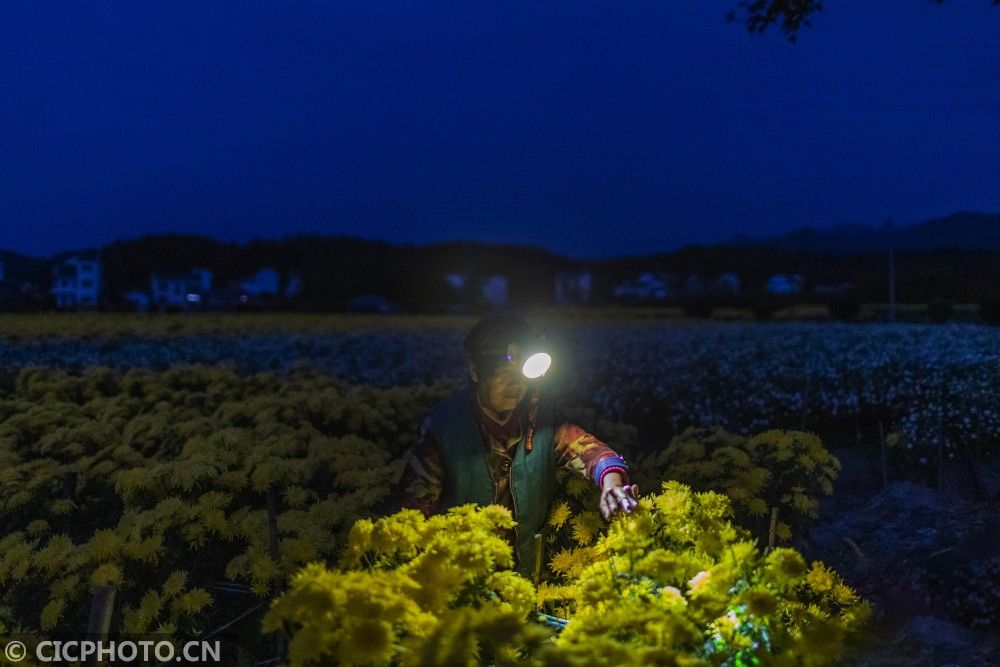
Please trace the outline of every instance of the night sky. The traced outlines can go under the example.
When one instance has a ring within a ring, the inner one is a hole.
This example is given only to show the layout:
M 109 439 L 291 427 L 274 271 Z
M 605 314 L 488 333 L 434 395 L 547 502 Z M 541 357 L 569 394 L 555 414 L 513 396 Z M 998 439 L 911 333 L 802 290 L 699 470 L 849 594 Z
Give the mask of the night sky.
M 844 221 L 877 224 L 889 216 L 902 225 L 962 210 L 1000 212 L 1000 15 L 987 0 L 950 0 L 941 6 L 926 0 L 829 0 L 793 45 L 775 28 L 754 36 L 724 16 L 738 1 L 410 2 L 40 2 L 5 2 L 0 27 L 0 248 L 40 255 L 159 231 L 197 232 L 230 242 L 313 231 L 417 243 L 459 239 L 535 244 L 581 258 L 672 249 L 687 243 L 727 240 L 737 233 L 769 235 L 807 224 L 825 228 Z

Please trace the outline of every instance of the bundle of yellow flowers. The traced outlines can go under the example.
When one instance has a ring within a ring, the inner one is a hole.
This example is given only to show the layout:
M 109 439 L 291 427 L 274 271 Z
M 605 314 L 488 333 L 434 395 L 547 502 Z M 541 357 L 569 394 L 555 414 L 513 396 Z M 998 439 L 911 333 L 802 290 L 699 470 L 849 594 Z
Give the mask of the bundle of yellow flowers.
M 513 571 L 509 544 L 498 534 L 514 525 L 505 507 L 465 505 L 426 519 L 414 509 L 375 521 L 361 520 L 352 528 L 345 552 L 336 569 L 313 563 L 293 577 L 290 590 L 273 604 L 264 621 L 265 632 L 284 628 L 291 633 L 291 663 L 410 665 L 587 665 L 591 664 L 676 665 L 823 665 L 837 662 L 868 616 L 870 607 L 832 571 L 820 562 L 809 564 L 792 548 L 778 548 L 765 553 L 747 531 L 733 524 L 731 503 L 723 494 L 695 492 L 678 482 L 664 482 L 658 494 L 645 496 L 631 515 L 617 515 L 592 544 L 553 557 L 552 568 L 560 570 L 562 582 L 545 582 L 536 589 Z M 534 622 L 541 607 L 555 600 L 567 622 L 559 633 Z M 554 523 L 569 523 L 566 511 L 556 507 Z
M 444 665 L 517 661 L 517 645 L 536 643 L 548 633 L 541 627 L 525 624 L 536 600 L 534 585 L 513 571 L 513 556 L 509 542 L 499 534 L 515 526 L 509 510 L 496 504 L 480 509 L 470 504 L 450 509 L 446 514 L 426 518 L 419 510 L 407 509 L 375 521 L 364 519 L 354 524 L 338 567 L 331 569 L 319 563 L 310 564 L 293 577 L 288 592 L 275 601 L 263 620 L 265 633 L 287 626 L 295 629 L 288 653 L 293 666 L 313 661 L 346 665 L 367 664 Z
M 869 605 L 821 562 L 808 563 L 792 548 L 777 548 L 765 554 L 747 530 L 732 524 L 732 505 L 725 496 L 711 492 L 698 493 L 677 482 L 663 482 L 657 495 L 644 496 L 633 514 L 616 518 L 588 552 L 590 559 L 567 584 L 543 591 L 548 599 L 563 599 L 569 623 L 557 638 L 532 656 L 533 664 L 587 664 L 586 656 L 613 656 L 618 664 L 750 665 L 835 664 L 853 636 L 860 631 L 870 612 Z

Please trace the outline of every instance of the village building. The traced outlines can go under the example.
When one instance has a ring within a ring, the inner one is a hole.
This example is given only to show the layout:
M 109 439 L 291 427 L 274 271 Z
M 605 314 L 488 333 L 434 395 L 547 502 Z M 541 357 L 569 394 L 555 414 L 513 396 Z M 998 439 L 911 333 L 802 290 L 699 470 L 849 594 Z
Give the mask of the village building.
M 660 272 L 643 272 L 633 279 L 621 283 L 614 288 L 613 295 L 618 299 L 637 302 L 646 301 L 661 301 L 678 297 L 679 292 L 680 278 L 675 274 Z
M 88 251 L 61 253 L 54 258 L 51 292 L 55 300 L 56 307 L 62 309 L 91 309 L 97 307 L 101 289 L 101 263 L 96 249 Z
M 766 283 L 766 291 L 771 294 L 784 295 L 801 293 L 803 289 L 803 280 L 801 275 L 797 274 L 773 274 L 768 279 Z
M 185 310 L 201 309 L 207 301 L 212 289 L 214 275 L 212 270 L 207 268 L 197 268 L 185 273 L 165 273 L 155 272 L 151 274 L 150 285 L 151 306 L 161 309 L 167 308 Z

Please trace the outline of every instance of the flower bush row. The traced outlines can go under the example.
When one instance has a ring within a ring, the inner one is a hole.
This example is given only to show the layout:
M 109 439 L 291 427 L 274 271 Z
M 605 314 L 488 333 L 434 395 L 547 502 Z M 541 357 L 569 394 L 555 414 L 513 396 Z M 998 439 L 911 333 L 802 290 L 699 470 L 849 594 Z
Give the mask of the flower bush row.
M 745 435 L 772 428 L 800 428 L 824 432 L 833 430 L 875 442 L 880 421 L 885 433 L 898 432 L 913 465 L 934 465 L 940 448 L 945 456 L 995 457 L 1000 441 L 1000 373 L 1000 330 L 994 327 L 954 325 L 795 323 L 706 323 L 692 324 L 555 322 L 549 340 L 560 348 L 553 373 L 562 377 L 564 387 L 572 387 L 573 402 L 589 405 L 606 419 L 636 425 L 644 435 L 681 432 L 686 428 L 719 426 Z M 183 363 L 222 363 L 245 375 L 267 370 L 285 374 L 304 365 L 354 384 L 369 384 L 385 388 L 461 380 L 465 374 L 461 349 L 463 330 L 447 319 L 444 326 L 432 326 L 429 320 L 418 326 L 366 331 L 357 323 L 340 331 L 228 334 L 225 328 L 210 334 L 145 337 L 141 335 L 112 338 L 29 338 L 0 341 L 0 350 L 10 374 L 27 365 L 44 364 L 79 370 L 98 363 L 121 369 L 143 366 L 161 370 Z
M 386 665 L 577 665 L 608 664 L 653 665 L 836 665 L 869 618 L 870 606 L 822 562 L 807 563 L 797 551 L 783 547 L 765 553 L 749 533 L 732 523 L 732 509 L 727 497 L 711 492 L 698 493 L 677 482 L 664 482 L 657 493 L 644 496 L 633 514 L 616 517 L 588 549 L 588 556 L 556 583 L 534 585 L 514 572 L 510 546 L 501 534 L 514 526 L 507 508 L 462 505 L 429 518 L 411 509 L 375 521 L 361 520 L 351 530 L 344 555 L 334 568 L 314 562 L 295 574 L 288 591 L 273 603 L 264 621 L 264 631 L 285 630 L 291 634 L 291 664 Z M 564 616 L 560 631 L 540 625 L 537 618 L 556 599 Z

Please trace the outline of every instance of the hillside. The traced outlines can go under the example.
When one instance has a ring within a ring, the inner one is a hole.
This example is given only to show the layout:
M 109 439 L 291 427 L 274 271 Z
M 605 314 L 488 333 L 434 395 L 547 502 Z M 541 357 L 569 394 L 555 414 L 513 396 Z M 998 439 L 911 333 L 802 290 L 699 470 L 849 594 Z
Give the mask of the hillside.
M 736 245 L 772 245 L 806 252 L 829 252 L 843 254 L 880 251 L 888 248 L 891 238 L 896 249 L 903 252 L 922 252 L 947 249 L 1000 251 L 1000 214 L 988 214 L 968 212 L 958 212 L 948 216 L 933 219 L 914 225 L 900 226 L 893 229 L 859 224 L 841 224 L 827 230 L 821 230 L 810 227 L 801 227 L 781 236 L 770 238 L 760 238 L 737 235 L 732 243 Z

